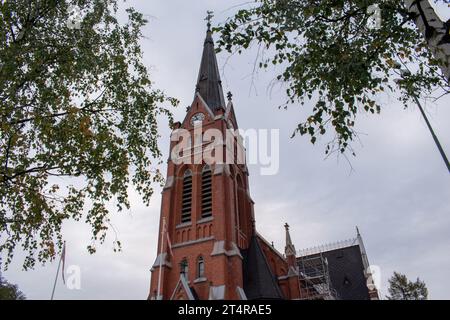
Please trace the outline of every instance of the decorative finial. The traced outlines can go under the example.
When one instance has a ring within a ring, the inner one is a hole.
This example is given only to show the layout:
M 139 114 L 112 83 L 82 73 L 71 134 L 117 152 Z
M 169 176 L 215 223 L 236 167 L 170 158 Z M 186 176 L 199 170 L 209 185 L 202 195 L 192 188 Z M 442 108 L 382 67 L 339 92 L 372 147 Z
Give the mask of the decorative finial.
M 289 230 L 289 226 L 288 223 L 285 223 L 284 228 L 285 226 L 286 230 Z
M 227 96 L 228 101 L 231 101 L 233 96 L 231 92 L 232 91 L 228 91 Z
M 211 21 L 214 16 L 213 13 L 213 11 L 208 10 L 207 13 L 207 17 L 206 15 L 205 21 L 207 21 L 207 25 L 208 31 L 210 31 L 211 25 Z

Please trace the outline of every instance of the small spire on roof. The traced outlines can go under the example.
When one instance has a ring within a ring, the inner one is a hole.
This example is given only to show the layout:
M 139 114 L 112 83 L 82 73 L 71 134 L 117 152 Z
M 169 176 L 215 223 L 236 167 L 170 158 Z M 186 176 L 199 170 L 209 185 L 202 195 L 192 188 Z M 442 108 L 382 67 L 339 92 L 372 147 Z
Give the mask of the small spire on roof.
M 227 96 L 228 101 L 231 101 L 233 96 L 231 92 L 232 91 L 228 91 Z
M 286 236 L 286 241 L 285 252 L 286 256 L 291 255 L 295 255 L 295 248 L 292 242 L 291 237 L 289 231 L 289 227 L 288 223 L 285 223 L 284 228 L 285 226 Z

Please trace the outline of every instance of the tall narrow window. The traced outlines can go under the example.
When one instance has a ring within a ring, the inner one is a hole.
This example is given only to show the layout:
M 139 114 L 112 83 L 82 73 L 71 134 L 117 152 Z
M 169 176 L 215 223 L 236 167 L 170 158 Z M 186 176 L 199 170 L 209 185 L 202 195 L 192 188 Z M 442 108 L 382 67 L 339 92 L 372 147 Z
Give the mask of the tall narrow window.
M 205 265 L 204 260 L 202 256 L 200 256 L 197 261 L 197 278 L 200 278 L 204 277 L 204 273 Z
M 212 175 L 210 166 L 207 165 L 203 168 L 202 173 L 202 183 L 201 192 L 202 198 L 201 205 L 202 203 L 201 213 L 201 217 L 203 218 L 210 217 L 212 214 Z
M 237 186 L 238 214 L 239 230 L 243 231 L 246 230 L 246 219 L 244 199 L 245 199 L 245 192 L 244 185 L 240 176 L 237 176 Z
M 184 174 L 183 181 L 182 203 L 181 216 L 181 223 L 191 222 L 191 214 L 192 192 L 192 174 L 191 170 L 187 170 Z
M 186 258 L 184 258 L 180 263 L 180 273 L 187 281 L 188 279 L 188 262 Z

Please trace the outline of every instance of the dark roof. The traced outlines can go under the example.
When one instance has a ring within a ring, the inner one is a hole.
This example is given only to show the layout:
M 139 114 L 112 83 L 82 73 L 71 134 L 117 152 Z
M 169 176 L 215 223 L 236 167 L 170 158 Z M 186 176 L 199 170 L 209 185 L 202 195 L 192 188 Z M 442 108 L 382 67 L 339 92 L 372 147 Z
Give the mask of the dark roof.
M 326 258 L 328 262 L 328 267 L 332 288 L 337 291 L 338 299 L 347 300 L 370 300 L 367 284 L 367 281 L 364 274 L 364 266 L 359 245 L 354 245 L 348 247 L 322 252 L 322 256 Z M 321 253 L 309 255 L 312 257 L 320 254 Z
M 197 81 L 196 90 L 207 104 L 213 112 L 220 107 L 226 108 L 221 81 L 214 46 L 211 30 L 208 30 L 204 43 L 204 47 Z
M 249 300 L 258 299 L 283 299 L 283 296 L 277 282 L 276 278 L 272 273 L 258 240 L 254 234 L 251 239 L 249 248 L 246 250 L 242 250 L 243 262 L 243 278 L 244 292 Z

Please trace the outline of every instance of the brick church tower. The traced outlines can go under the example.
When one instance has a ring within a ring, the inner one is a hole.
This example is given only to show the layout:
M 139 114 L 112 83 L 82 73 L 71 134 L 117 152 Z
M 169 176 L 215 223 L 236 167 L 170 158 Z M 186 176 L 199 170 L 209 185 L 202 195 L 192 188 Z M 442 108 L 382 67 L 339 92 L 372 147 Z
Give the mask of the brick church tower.
M 226 131 L 238 129 L 230 93 L 227 104 L 224 98 L 211 32 L 208 26 L 194 98 L 182 123 L 176 123 L 172 138 L 181 128 L 190 134 L 187 143 L 190 148 L 188 156 L 181 155 L 182 163 L 173 159 L 174 148 L 179 141 L 171 141 L 171 156 L 168 161 L 167 180 L 162 192 L 160 231 L 158 245 L 158 256 L 153 266 L 149 299 L 244 299 L 243 282 L 243 260 L 242 251 L 248 248 L 254 232 L 253 202 L 249 196 L 247 166 L 228 160 L 225 165 L 225 155 L 221 160 L 208 164 L 197 159 L 208 145 L 202 136 L 207 130 L 214 129 L 226 136 Z M 235 148 L 243 150 L 242 143 L 237 137 L 233 136 Z M 221 147 L 226 155 L 225 142 Z

